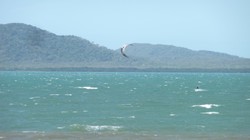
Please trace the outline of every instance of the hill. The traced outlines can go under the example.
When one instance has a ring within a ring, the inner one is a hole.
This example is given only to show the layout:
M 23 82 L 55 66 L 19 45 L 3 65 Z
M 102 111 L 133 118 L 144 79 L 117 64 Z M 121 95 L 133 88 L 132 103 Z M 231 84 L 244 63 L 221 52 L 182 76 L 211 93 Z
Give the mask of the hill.
M 19 23 L 13 23 L 9 24 L 0 24 L 0 70 L 23 69 L 32 69 L 30 70 L 39 69 L 54 69 L 58 70 L 67 69 L 72 69 L 83 70 L 87 69 L 91 70 L 96 69 L 102 70 L 104 69 L 109 70 L 113 69 L 114 70 L 123 69 L 128 70 L 163 69 L 204 69 L 208 70 L 225 69 L 250 69 L 250 59 L 242 58 L 226 54 L 207 51 L 195 51 L 184 48 L 168 45 L 156 45 L 140 43 L 136 43 L 132 46 L 127 48 L 126 52 L 130 57 L 126 58 L 121 55 L 119 50 L 111 50 L 93 43 L 85 39 L 72 35 L 60 36 L 33 26 Z
M 204 69 L 233 69 L 250 68 L 250 59 L 242 58 L 235 56 L 229 55 L 224 53 L 220 53 L 208 51 L 194 51 L 186 48 L 178 47 L 170 45 L 156 45 L 139 43 L 134 43 L 133 46 L 130 46 L 126 48 L 126 54 L 131 57 L 133 58 L 140 59 L 144 59 L 146 63 L 147 62 L 151 62 L 152 66 L 160 67 L 165 68 L 165 67 L 172 68 L 183 68 Z
M 14 23 L 12 24 L 0 25 L 0 68 L 5 69 L 18 68 L 22 69 L 29 68 L 63 68 L 96 67 L 105 67 L 122 66 L 130 63 L 119 54 L 114 51 L 90 42 L 91 41 L 74 36 L 59 36 L 49 32 L 30 25 L 20 24 Z

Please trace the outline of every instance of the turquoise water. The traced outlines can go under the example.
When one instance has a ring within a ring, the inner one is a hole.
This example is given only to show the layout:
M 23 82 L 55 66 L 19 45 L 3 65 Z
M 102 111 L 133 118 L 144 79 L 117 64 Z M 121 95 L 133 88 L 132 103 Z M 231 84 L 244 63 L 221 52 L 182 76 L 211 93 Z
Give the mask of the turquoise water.
M 109 72 L 106 73 L 84 72 L 10 72 L 0 72 L 0 138 L 5 139 L 113 139 L 202 139 L 250 139 L 250 74 L 246 73 L 124 73 L 119 73 Z M 195 89 L 198 85 L 199 89 Z

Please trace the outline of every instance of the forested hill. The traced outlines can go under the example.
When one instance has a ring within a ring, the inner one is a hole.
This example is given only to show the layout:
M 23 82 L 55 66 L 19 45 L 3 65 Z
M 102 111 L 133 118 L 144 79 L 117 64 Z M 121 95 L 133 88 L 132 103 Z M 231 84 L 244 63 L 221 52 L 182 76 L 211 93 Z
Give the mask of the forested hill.
M 17 69 L 66 69 L 64 68 L 73 69 L 95 68 L 104 69 L 151 69 L 204 69 L 208 70 L 215 69 L 250 69 L 250 59 L 242 58 L 226 54 L 207 51 L 195 51 L 179 47 L 167 45 L 156 45 L 140 43 L 136 43 L 132 46 L 127 47 L 126 52 L 129 58 L 124 57 L 120 54 L 120 50 L 111 50 L 93 43 L 85 39 L 75 36 L 60 36 L 30 25 L 15 23 L 9 24 L 0 24 L 0 70 Z
M 71 36 L 59 36 L 49 32 L 30 25 L 13 23 L 13 24 L 0 25 L 0 67 L 3 68 L 51 68 L 88 67 L 109 67 L 118 66 L 122 67 L 128 63 L 128 61 L 114 51 L 98 45 L 94 44 L 87 40 L 82 38 L 70 35 Z
M 250 59 L 242 58 L 241 58 L 237 56 L 233 56 L 228 54 L 209 51 L 201 50 L 203 51 L 196 51 L 185 48 L 173 46 L 171 45 L 159 45 L 161 44 L 155 45 L 142 43 L 138 44 L 139 43 L 134 43 L 133 46 L 130 46 L 126 48 L 126 54 L 131 57 L 139 59 L 143 59 L 142 58 L 146 61 L 150 61 L 155 64 L 158 64 L 158 66 L 173 68 L 187 68 L 210 69 L 233 69 L 250 68 Z

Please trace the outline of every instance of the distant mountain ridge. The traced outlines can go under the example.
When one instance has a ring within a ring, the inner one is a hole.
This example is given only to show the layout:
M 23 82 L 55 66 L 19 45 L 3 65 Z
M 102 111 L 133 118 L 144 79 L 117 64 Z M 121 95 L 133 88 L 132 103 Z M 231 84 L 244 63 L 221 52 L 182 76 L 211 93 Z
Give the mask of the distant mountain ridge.
M 120 54 L 120 50 L 111 50 L 93 43 L 85 39 L 75 36 L 60 36 L 38 28 L 33 26 L 19 23 L 12 23 L 10 24 L 0 24 L 0 70 L 17 69 L 72 69 L 91 68 L 106 69 L 174 69 L 250 69 L 250 59 L 219 53 L 208 51 L 195 51 L 185 48 L 168 45 L 155 45 L 143 43 L 134 43 L 134 45 L 127 48 L 126 53 L 130 58 L 125 58 Z

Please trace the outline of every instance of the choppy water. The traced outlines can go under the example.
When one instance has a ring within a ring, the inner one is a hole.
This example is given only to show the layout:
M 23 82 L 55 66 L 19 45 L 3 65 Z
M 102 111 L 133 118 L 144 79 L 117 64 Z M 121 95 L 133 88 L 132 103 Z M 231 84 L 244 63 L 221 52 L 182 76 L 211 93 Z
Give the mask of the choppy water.
M 0 72 L 0 139 L 250 139 L 250 74 L 244 73 L 139 73 L 116 73 L 112 72 L 108 73 L 80 72 Z M 198 85 L 199 89 L 195 89 Z

